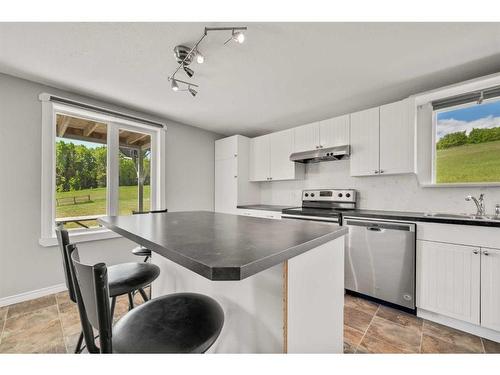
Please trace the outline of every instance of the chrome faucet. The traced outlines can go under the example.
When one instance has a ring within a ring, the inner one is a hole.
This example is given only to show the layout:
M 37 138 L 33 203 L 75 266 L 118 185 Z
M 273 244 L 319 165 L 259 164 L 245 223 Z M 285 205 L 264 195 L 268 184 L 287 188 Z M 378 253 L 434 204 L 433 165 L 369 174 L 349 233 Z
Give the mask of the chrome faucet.
M 477 212 L 476 215 L 478 216 L 482 216 L 486 215 L 486 213 L 484 203 L 484 194 L 480 194 L 479 199 L 477 199 L 473 196 L 470 195 L 465 198 L 466 201 L 473 201 L 475 204 L 477 208 Z

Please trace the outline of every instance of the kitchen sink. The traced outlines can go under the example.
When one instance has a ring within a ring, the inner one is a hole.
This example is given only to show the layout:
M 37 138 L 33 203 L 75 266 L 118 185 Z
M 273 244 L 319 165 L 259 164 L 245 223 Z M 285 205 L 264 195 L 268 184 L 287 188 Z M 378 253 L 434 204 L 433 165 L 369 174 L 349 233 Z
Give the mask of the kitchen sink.
M 481 215 L 469 214 L 461 214 L 439 213 L 434 213 L 430 212 L 432 213 L 425 213 L 424 216 L 431 217 L 441 218 L 446 219 L 446 218 L 453 219 L 458 219 L 479 220 L 491 220 L 500 221 L 500 216 L 489 215 L 479 216 Z

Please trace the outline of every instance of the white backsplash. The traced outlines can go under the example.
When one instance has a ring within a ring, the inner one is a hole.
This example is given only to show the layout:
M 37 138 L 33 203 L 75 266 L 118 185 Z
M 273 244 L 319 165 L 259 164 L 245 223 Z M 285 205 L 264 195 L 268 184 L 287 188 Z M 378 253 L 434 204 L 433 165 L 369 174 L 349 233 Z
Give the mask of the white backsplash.
M 349 160 L 326 162 L 307 165 L 305 179 L 296 181 L 261 182 L 261 204 L 267 204 L 301 206 L 301 193 L 302 189 L 327 188 L 352 188 L 358 190 L 358 208 L 371 209 L 426 212 L 475 213 L 475 204 L 464 200 L 465 196 L 471 194 L 477 196 L 484 192 L 487 213 L 493 213 L 495 204 L 500 202 L 500 187 L 440 187 L 424 188 L 419 185 L 416 175 L 412 174 L 387 176 L 361 177 L 350 177 L 349 172 Z

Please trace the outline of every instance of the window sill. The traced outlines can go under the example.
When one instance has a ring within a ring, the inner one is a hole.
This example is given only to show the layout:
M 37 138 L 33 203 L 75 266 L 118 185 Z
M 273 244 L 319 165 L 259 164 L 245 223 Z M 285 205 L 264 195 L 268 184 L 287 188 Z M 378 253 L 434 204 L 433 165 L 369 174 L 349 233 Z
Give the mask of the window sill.
M 422 183 L 419 185 L 423 188 L 455 188 L 482 187 L 500 187 L 500 182 L 496 182 L 498 183 L 448 183 L 440 184 L 426 183 Z
M 100 229 L 98 230 L 90 231 L 70 232 L 70 238 L 72 243 L 78 243 L 94 241 L 109 239 L 122 237 L 120 235 L 110 230 L 106 229 Z M 39 244 L 44 247 L 51 247 L 59 245 L 57 239 L 54 235 L 54 237 L 40 238 L 39 240 Z

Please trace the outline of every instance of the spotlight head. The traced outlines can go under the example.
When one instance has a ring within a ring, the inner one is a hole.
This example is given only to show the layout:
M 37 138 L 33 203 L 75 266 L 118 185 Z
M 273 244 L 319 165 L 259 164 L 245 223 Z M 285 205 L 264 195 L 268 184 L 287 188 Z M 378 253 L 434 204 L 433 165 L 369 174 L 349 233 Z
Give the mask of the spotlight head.
M 197 92 L 194 88 L 190 87 L 189 86 L 188 90 L 191 94 L 194 98 L 197 94 Z
M 233 33 L 233 40 L 240 44 L 242 44 L 245 40 L 245 36 L 243 32 L 239 31 Z
M 202 64 L 204 63 L 204 59 L 205 59 L 203 55 L 198 51 L 196 53 L 196 60 L 198 64 Z
M 184 71 L 185 71 L 189 78 L 190 78 L 194 75 L 194 71 L 188 67 L 187 66 L 183 66 Z
M 173 78 L 172 77 L 171 82 L 172 80 L 171 87 L 173 91 L 178 91 L 179 89 L 179 87 L 177 81 Z

